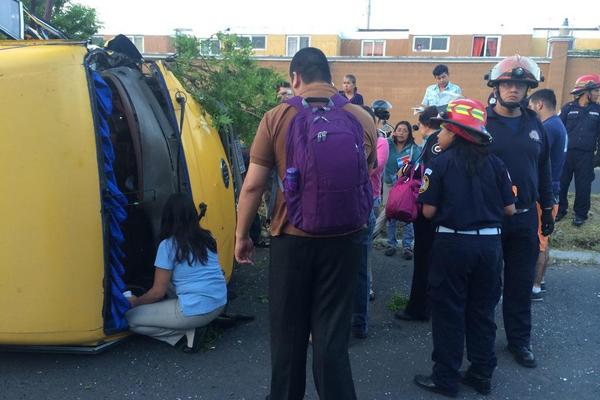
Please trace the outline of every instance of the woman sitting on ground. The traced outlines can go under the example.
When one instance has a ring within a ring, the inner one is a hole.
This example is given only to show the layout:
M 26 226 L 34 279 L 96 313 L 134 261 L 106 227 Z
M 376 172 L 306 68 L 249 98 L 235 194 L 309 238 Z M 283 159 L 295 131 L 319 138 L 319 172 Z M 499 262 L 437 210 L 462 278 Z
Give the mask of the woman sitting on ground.
M 161 224 L 160 242 L 156 257 L 154 282 L 152 288 L 141 297 L 131 296 L 129 300 L 133 308 L 126 313 L 130 328 L 134 332 L 152 337 L 170 344 L 186 352 L 198 352 L 206 326 L 223 312 L 227 301 L 227 287 L 217 256 L 217 244 L 210 232 L 199 226 L 199 217 L 190 195 L 180 193 L 171 196 L 164 207 Z M 166 294 L 171 291 L 171 284 L 177 297 L 163 300 Z

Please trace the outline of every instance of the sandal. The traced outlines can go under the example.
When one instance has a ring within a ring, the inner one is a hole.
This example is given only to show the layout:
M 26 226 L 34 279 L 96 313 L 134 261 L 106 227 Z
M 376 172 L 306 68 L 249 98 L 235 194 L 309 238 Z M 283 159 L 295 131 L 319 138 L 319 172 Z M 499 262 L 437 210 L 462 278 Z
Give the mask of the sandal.
M 403 258 L 406 260 L 412 260 L 413 258 L 413 250 L 409 248 L 404 248 L 403 251 Z

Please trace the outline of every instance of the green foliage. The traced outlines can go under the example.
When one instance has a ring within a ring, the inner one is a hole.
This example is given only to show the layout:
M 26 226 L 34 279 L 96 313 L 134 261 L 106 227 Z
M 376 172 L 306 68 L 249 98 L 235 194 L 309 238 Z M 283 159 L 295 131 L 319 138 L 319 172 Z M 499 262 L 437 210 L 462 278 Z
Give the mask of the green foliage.
M 394 294 L 389 304 L 388 305 L 388 309 L 389 309 L 394 312 L 404 309 L 407 305 L 409 299 L 405 296 L 402 295 L 398 293 L 397 293 L 395 294 Z
M 596 194 L 591 194 L 591 207 L 588 221 L 583 225 L 579 227 L 572 226 L 572 212 L 556 224 L 555 230 L 551 236 L 550 243 L 550 248 L 554 248 L 564 250 L 583 250 L 600 251 L 600 225 L 598 222 L 600 215 L 600 195 Z M 569 204 L 573 204 L 574 200 L 574 193 L 569 193 L 568 198 Z
M 49 22 L 68 36 L 69 38 L 77 40 L 89 40 L 102 27 L 102 23 L 97 19 L 96 9 L 76 3 L 71 2 L 71 0 L 54 0 L 51 7 Z M 24 0 L 23 3 L 31 13 L 40 18 L 44 18 L 46 11 L 47 1 L 41 0 Z
M 272 69 L 260 67 L 252 57 L 251 43 L 240 39 L 236 35 L 217 33 L 216 39 L 200 40 L 194 37 L 185 35 L 177 35 L 174 39 L 178 57 L 170 66 L 174 73 L 186 88 L 212 118 L 214 127 L 220 130 L 229 127 L 246 143 L 251 143 L 259 123 L 264 113 L 277 104 L 275 85 L 284 78 Z M 210 50 L 211 54 L 219 53 L 217 55 L 205 55 Z
M 89 40 L 102 26 L 97 17 L 95 9 L 78 4 L 72 4 L 68 3 L 66 7 L 61 9 L 53 15 L 52 24 L 62 31 L 70 38 L 77 40 Z
M 578 55 L 593 56 L 600 57 L 600 49 L 589 49 L 585 50 L 571 50 L 569 51 L 569 55 Z

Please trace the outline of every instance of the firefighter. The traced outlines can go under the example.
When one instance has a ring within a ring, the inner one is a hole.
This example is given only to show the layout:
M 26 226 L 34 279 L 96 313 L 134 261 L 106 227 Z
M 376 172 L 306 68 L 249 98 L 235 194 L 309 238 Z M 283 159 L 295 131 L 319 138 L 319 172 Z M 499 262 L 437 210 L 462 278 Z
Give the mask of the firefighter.
M 422 213 L 427 218 L 433 218 L 435 234 L 430 257 L 430 268 L 428 280 L 432 314 L 433 359 L 434 363 L 432 375 L 415 375 L 415 383 L 421 388 L 452 397 L 456 396 L 461 378 L 459 371 L 463 358 L 463 347 L 466 339 L 467 355 L 470 365 L 462 378 L 463 382 L 482 394 L 490 394 L 492 374 L 497 362 L 494 350 L 496 327 L 494 320 L 495 308 L 501 293 L 502 250 L 501 233 L 504 216 L 513 214 L 515 210 L 511 181 L 503 162 L 487 150 L 491 137 L 485 127 L 486 113 L 484 104 L 474 100 L 460 99 L 449 102 L 446 112 L 437 119 L 443 123 L 438 138 L 439 145 L 444 151 L 434 159 L 424 173 L 419 199 L 423 204 Z
M 597 103 L 600 97 L 600 76 L 595 74 L 588 74 L 578 78 L 572 91 L 575 100 L 564 105 L 559 116 L 568 131 L 568 143 L 567 156 L 561 178 L 559 209 L 556 220 L 562 219 L 568 213 L 568 203 L 567 194 L 573 175 L 575 178 L 575 199 L 573 208 L 574 214 L 572 222 L 574 226 L 581 226 L 587 220 L 590 207 L 591 184 L 594 179 L 594 166 L 600 166 L 600 107 Z
M 504 259 L 503 314 L 508 349 L 522 366 L 533 368 L 538 365 L 531 348 L 531 288 L 534 282 L 536 261 L 539 255 L 538 228 L 538 214 L 536 210 L 536 199 L 542 208 L 541 219 L 541 231 L 544 236 L 550 235 L 554 228 L 552 209 L 554 202 L 552 191 L 548 143 L 544 127 L 534 111 L 527 109 L 524 105 L 528 89 L 537 87 L 542 78 L 538 65 L 529 58 L 516 55 L 504 59 L 495 66 L 486 77 L 488 86 L 492 88 L 496 103 L 487 107 L 488 118 L 486 128 L 494 138 L 489 151 L 498 156 L 505 164 L 510 174 L 513 184 L 513 191 L 516 197 L 516 211 L 514 216 L 505 219 L 502 228 L 503 255 Z

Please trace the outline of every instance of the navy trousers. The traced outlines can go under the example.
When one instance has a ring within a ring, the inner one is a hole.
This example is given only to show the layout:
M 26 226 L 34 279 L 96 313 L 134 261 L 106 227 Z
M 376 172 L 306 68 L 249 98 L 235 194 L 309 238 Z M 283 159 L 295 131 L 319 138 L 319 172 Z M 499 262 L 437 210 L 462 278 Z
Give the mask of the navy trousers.
M 517 346 L 530 346 L 531 328 L 531 289 L 534 283 L 536 262 L 539 254 L 539 241 L 537 232 L 538 226 L 538 215 L 534 206 L 530 211 L 505 218 L 503 225 L 502 242 L 504 257 L 503 310 L 504 325 L 508 343 Z
M 429 318 L 430 314 L 430 306 L 427 291 L 427 285 L 430 260 L 431 248 L 435 232 L 435 225 L 429 220 L 419 213 L 417 220 L 413 223 L 415 236 L 414 247 L 413 275 L 412 279 L 410 296 L 406 307 L 405 312 L 413 317 L 425 319 Z
M 451 391 L 457 391 L 460 378 L 459 371 L 463 358 L 464 344 L 466 340 L 467 358 L 471 363 L 470 370 L 484 377 L 490 378 L 497 363 L 494 348 L 497 327 L 494 320 L 495 308 L 500 298 L 501 286 L 502 251 L 500 235 L 465 235 L 445 233 L 436 233 L 432 248 L 429 276 L 429 291 L 431 302 L 432 331 L 434 348 L 432 355 L 434 363 L 432 378 L 436 384 Z
M 559 212 L 564 213 L 568 211 L 568 201 L 567 197 L 568 191 L 573 175 L 575 179 L 575 199 L 573 208 L 574 214 L 586 220 L 591 204 L 591 186 L 595 177 L 594 170 L 594 155 L 593 151 L 568 150 L 560 183 Z
M 306 363 L 309 335 L 312 331 L 313 377 L 320 400 L 356 400 L 348 351 L 353 301 L 363 249 L 363 230 L 350 235 L 326 238 L 314 238 L 283 235 L 271 238 L 270 245 L 269 308 L 271 343 L 271 361 L 272 367 L 270 400 L 300 400 L 305 397 Z

